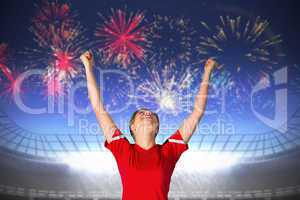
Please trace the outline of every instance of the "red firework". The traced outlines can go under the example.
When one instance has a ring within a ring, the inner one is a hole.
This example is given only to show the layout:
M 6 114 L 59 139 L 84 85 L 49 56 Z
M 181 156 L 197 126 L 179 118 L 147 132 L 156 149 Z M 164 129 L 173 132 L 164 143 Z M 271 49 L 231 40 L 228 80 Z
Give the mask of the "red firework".
M 63 94 L 65 89 L 65 85 L 54 75 L 53 74 L 49 74 L 47 77 L 46 75 L 44 81 L 47 87 L 47 95 L 50 96 L 59 96 Z
M 54 53 L 55 61 L 54 66 L 57 76 L 61 81 L 63 80 L 67 80 L 75 77 L 75 76 L 78 72 L 78 70 L 76 66 L 75 61 L 71 53 L 67 52 L 68 51 L 55 50 Z
M 6 83 L 3 91 L 1 93 L 0 91 L 0 96 L 5 95 L 12 95 L 13 93 L 16 94 L 21 92 L 22 91 L 20 87 L 22 86 L 17 84 L 17 80 L 13 79 L 11 80 L 7 83 Z
M 11 70 L 9 69 L 7 65 L 8 59 L 8 48 L 7 44 L 1 43 L 0 46 L 0 69 L 4 75 L 7 80 L 11 82 L 15 81 L 14 80 Z
M 69 5 L 65 3 L 60 5 L 58 2 L 51 2 L 45 1 L 41 7 L 37 6 L 38 12 L 36 16 L 33 20 L 33 24 L 30 30 L 35 34 L 36 40 L 40 46 L 49 46 L 49 44 L 55 47 L 61 47 L 65 41 L 69 41 L 72 40 L 78 36 L 79 32 L 78 33 L 79 25 L 75 19 L 75 15 L 71 11 Z
M 11 71 L 7 66 L 0 63 L 0 68 L 3 73 L 7 79 L 8 80 L 11 82 L 15 81 L 14 80 L 13 76 Z
M 75 61 L 74 57 L 69 52 L 60 50 L 53 50 L 53 60 L 49 65 L 46 72 L 43 77 L 44 82 L 47 87 L 47 95 L 52 96 L 58 96 L 64 94 L 65 90 L 68 86 L 68 81 L 76 76 L 76 74 L 80 71 L 77 69 L 77 65 L 78 65 Z
M 97 28 L 95 34 L 102 41 L 102 45 L 99 49 L 103 52 L 105 61 L 115 61 L 121 65 L 126 66 L 132 62 L 132 60 L 136 58 L 140 60 L 144 60 L 145 50 L 144 46 L 147 42 L 145 26 L 142 26 L 141 23 L 145 16 L 142 13 L 130 14 L 128 18 L 125 12 L 121 10 L 117 10 L 107 19 L 104 18 L 105 21 L 104 24 Z
M 4 91 L 0 93 L 0 95 L 4 94 L 5 93 L 12 93 L 12 91 L 19 92 L 19 90 L 15 90 L 18 88 L 15 88 L 16 84 L 16 80 L 15 80 L 13 72 L 11 71 L 7 65 L 8 59 L 8 48 L 7 44 L 1 43 L 0 46 L 0 70 L 3 74 L 7 82 L 6 82 L 2 85 L 5 85 L 4 90 Z
M 74 11 L 70 9 L 70 5 L 65 3 L 59 3 L 56 1 L 51 2 L 45 1 L 41 6 L 37 6 L 37 14 L 32 21 L 31 31 L 34 33 L 34 38 L 39 47 L 36 49 L 29 51 L 28 55 L 32 57 L 28 60 L 32 60 L 36 61 L 31 66 L 42 66 L 46 67 L 46 71 L 43 77 L 44 82 L 48 89 L 46 93 L 52 96 L 55 95 L 64 93 L 66 88 L 70 85 L 69 81 L 77 75 L 81 71 L 79 59 L 77 59 L 83 50 L 83 46 L 87 39 L 83 35 L 84 30 L 77 19 Z M 50 88 L 49 85 L 53 85 Z

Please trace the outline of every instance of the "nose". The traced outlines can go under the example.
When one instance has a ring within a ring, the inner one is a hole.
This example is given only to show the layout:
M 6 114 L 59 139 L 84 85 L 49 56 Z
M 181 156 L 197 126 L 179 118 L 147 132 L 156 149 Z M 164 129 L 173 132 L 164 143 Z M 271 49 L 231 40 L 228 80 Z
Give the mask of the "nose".
M 151 116 L 152 114 L 152 112 L 150 111 L 146 111 L 145 114 L 145 116 Z

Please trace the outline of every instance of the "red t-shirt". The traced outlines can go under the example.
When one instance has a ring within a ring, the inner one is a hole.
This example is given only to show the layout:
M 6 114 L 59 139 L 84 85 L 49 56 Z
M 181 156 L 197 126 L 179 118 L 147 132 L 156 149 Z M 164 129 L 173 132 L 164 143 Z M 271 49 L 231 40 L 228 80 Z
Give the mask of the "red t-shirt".
M 188 149 L 188 145 L 183 140 L 178 130 L 172 135 L 161 145 L 157 144 L 146 150 L 136 144 L 130 144 L 129 142 L 119 129 L 116 129 L 114 133 L 112 141 L 109 143 L 105 140 L 105 147 L 110 150 L 116 159 L 123 186 L 122 200 L 167 200 L 172 173 L 178 160 L 183 152 Z

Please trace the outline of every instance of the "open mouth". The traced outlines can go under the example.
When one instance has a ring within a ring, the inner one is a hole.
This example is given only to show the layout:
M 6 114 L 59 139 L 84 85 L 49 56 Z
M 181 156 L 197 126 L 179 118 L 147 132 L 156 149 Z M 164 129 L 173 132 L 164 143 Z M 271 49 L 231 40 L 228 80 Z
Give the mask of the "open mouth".
M 142 119 L 151 120 L 152 120 L 152 117 L 150 116 L 146 116 Z

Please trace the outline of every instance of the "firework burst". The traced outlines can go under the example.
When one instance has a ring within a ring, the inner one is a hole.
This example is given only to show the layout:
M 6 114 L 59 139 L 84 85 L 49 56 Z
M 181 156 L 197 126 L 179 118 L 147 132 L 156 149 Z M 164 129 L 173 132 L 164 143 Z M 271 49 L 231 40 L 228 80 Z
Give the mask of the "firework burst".
M 46 88 L 52 88 L 48 93 L 48 95 L 62 94 L 70 85 L 72 80 L 78 76 L 82 71 L 81 63 L 79 57 L 84 50 L 84 45 L 86 45 L 87 39 L 83 36 L 84 31 L 81 25 L 76 19 L 76 15 L 71 9 L 69 4 L 63 3 L 61 4 L 55 1 L 50 3 L 46 1 L 41 6 L 37 6 L 37 15 L 33 18 L 31 27 L 30 28 L 34 35 L 34 39 L 39 47 L 32 49 L 27 49 L 26 53 L 30 61 L 29 66 L 41 68 L 41 67 L 46 68 L 43 81 L 48 87 Z
M 104 103 L 107 105 L 106 109 L 112 112 L 116 114 L 116 110 L 123 110 L 129 106 L 133 99 L 131 95 L 129 94 L 133 94 L 134 90 L 133 83 L 130 76 L 129 76 L 125 73 L 119 73 L 119 71 L 111 71 L 114 72 L 103 76 L 103 80 L 102 84 L 103 84 L 105 88 L 104 89 L 106 99 L 109 99 L 109 101 Z M 116 72 L 118 73 L 113 73 Z
M 184 64 L 190 64 L 191 59 L 192 55 L 192 47 L 193 39 L 195 35 L 195 31 L 192 27 L 188 19 L 184 18 L 177 18 L 166 16 L 157 15 L 153 15 L 153 21 L 149 29 L 149 35 L 151 42 L 151 51 L 149 51 L 148 56 L 151 63 L 157 62 L 158 60 L 163 61 L 168 65 L 177 63 Z
M 42 6 L 36 5 L 38 11 L 35 17 L 32 21 L 32 27 L 29 29 L 34 33 L 36 42 L 41 46 L 49 47 L 49 43 L 56 48 L 63 46 L 65 42 L 73 40 L 80 35 L 79 31 L 80 25 L 75 19 L 76 15 L 70 10 L 70 5 L 65 3 L 61 4 L 55 1 L 52 2 L 44 1 Z
M 63 95 L 63 93 L 66 88 L 65 89 L 66 85 L 54 74 L 52 73 L 48 73 L 44 76 L 43 80 L 45 83 L 47 87 L 47 95 L 50 96 L 58 96 Z
M 157 112 L 160 112 L 164 114 L 168 114 L 177 115 L 181 113 L 190 111 L 193 105 L 192 98 L 194 94 L 191 90 L 191 86 L 193 83 L 195 78 L 199 73 L 199 68 L 188 67 L 184 69 L 182 68 L 178 70 L 174 65 L 166 65 L 162 66 L 159 62 L 152 69 L 148 69 L 148 72 L 151 78 L 141 83 L 137 88 L 137 98 L 143 104 L 149 105 L 149 107 Z
M 203 61 L 210 57 L 218 60 L 222 66 L 226 64 L 226 61 L 233 63 L 236 72 L 243 70 L 242 66 L 245 61 L 248 61 L 253 63 L 260 62 L 269 65 L 279 64 L 278 63 L 279 58 L 284 55 L 278 51 L 277 45 L 282 42 L 280 35 L 277 35 L 269 37 L 268 35 L 269 22 L 258 17 L 253 22 L 249 20 L 244 20 L 240 17 L 233 17 L 225 16 L 227 17 L 220 16 L 220 23 L 214 27 L 211 27 L 206 23 L 201 20 L 202 34 L 200 38 L 200 42 L 197 48 L 198 53 L 204 57 Z
M 280 35 L 270 36 L 269 29 L 269 22 L 258 17 L 253 21 L 249 20 L 245 20 L 239 17 L 220 16 L 220 23 L 213 27 L 209 26 L 206 22 L 201 22 L 202 31 L 199 44 L 197 47 L 197 52 L 201 57 L 200 63 L 205 61 L 208 58 L 215 58 L 220 64 L 218 73 L 226 74 L 226 79 L 225 84 L 230 84 L 225 86 L 228 91 L 228 95 L 234 98 L 238 104 L 249 102 L 249 94 L 254 84 L 267 74 L 271 72 L 279 63 L 280 60 L 283 55 L 279 50 L 278 46 L 282 41 Z M 221 75 L 214 80 L 218 82 L 218 79 L 222 79 L 225 77 Z
M 1 82 L 3 82 L 1 85 L 3 90 L 0 94 L 0 95 L 4 95 L 12 94 L 13 90 L 15 92 L 21 92 L 15 87 L 16 85 L 16 81 L 15 76 L 16 78 L 17 74 L 15 70 L 10 70 L 12 69 L 8 67 L 9 58 L 8 60 L 9 55 L 8 50 L 8 45 L 4 43 L 1 43 L 0 46 L 0 71 L 2 75 L 0 78 Z
M 13 78 L 11 70 L 7 67 L 8 57 L 8 48 L 7 44 L 1 43 L 0 46 L 0 69 L 7 80 L 13 82 L 14 80 L 14 78 Z
M 59 81 L 61 86 L 59 88 L 63 91 L 53 93 L 49 91 L 49 95 L 54 94 L 62 94 L 66 92 L 66 91 L 71 85 L 75 80 L 78 77 L 82 74 L 82 69 L 80 60 L 78 58 L 82 51 L 80 50 L 71 50 L 53 49 L 42 49 L 39 51 L 35 50 L 33 54 L 31 51 L 29 55 L 28 53 L 28 58 L 33 61 L 29 66 L 37 68 L 44 68 L 45 70 L 42 76 L 43 83 L 47 85 L 46 86 L 53 83 L 53 80 Z M 37 80 L 33 81 L 38 84 Z
M 101 13 L 100 16 L 103 19 L 104 23 L 99 25 L 96 29 L 95 35 L 99 40 L 100 44 L 99 49 L 102 55 L 103 63 L 116 63 L 120 65 L 125 68 L 137 60 L 142 61 L 144 60 L 147 43 L 146 27 L 142 23 L 145 15 L 141 12 L 133 13 L 128 13 L 122 10 L 115 10 L 117 11 L 112 10 L 112 14 L 108 17 L 104 17 Z
M 54 50 L 53 54 L 54 58 L 51 68 L 53 69 L 53 75 L 57 76 L 58 80 L 63 81 L 67 81 L 73 79 L 77 75 L 78 71 L 78 65 L 80 65 L 79 61 L 74 59 L 77 53 L 59 50 Z

